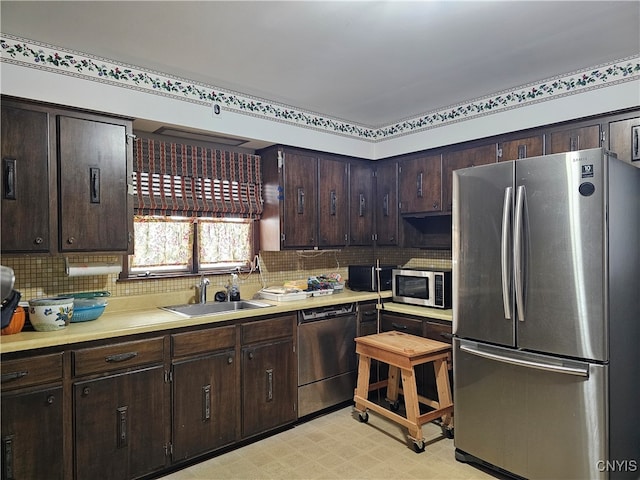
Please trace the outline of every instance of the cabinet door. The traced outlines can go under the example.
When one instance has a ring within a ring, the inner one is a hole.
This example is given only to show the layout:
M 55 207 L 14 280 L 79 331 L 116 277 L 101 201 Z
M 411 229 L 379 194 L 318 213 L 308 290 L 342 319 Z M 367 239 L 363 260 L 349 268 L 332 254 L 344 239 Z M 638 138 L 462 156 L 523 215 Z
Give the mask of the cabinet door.
M 640 160 L 640 118 L 631 119 L 618 121 L 609 123 L 609 150 L 616 153 L 619 159 L 629 162 Z
M 2 105 L 1 115 L 2 195 L 1 205 L 2 225 L 2 252 L 47 252 L 51 249 L 50 228 L 49 151 L 49 116 L 46 112 Z
M 127 185 L 127 150 L 125 125 L 64 116 L 58 116 L 60 229 L 60 248 L 62 252 L 85 251 L 127 251 L 129 244 L 129 225 Z
M 164 371 L 161 365 L 147 369 L 84 381 L 77 382 L 73 385 L 74 415 L 75 474 L 77 479 L 112 479 L 133 478 L 162 469 L 165 465 L 167 441 L 165 437 L 165 425 L 169 420 L 165 414 L 164 389 Z
M 440 212 L 442 208 L 441 188 L 442 184 L 442 164 L 440 155 L 437 155 L 401 161 L 399 164 L 399 195 L 400 199 L 401 213 L 432 212 Z
M 289 339 L 283 341 L 260 345 L 244 347 L 242 351 L 242 437 L 246 438 L 290 422 L 296 419 L 295 405 L 296 391 L 294 368 L 293 341 Z
M 507 161 L 528 158 L 543 155 L 544 139 L 542 135 L 531 137 L 508 141 L 498 144 L 498 161 Z
M 398 198 L 397 175 L 397 162 L 383 163 L 376 167 L 376 204 L 375 221 L 376 239 L 377 245 L 384 246 L 393 246 L 398 245 Z
M 453 171 L 459 169 L 482 165 L 496 162 L 496 144 L 489 144 L 489 145 L 452 152 L 445 154 L 443 158 L 443 206 L 443 211 L 451 212 L 452 208 L 452 185 Z
M 180 461 L 231 443 L 236 440 L 236 421 L 238 417 L 239 398 L 236 380 L 236 370 L 235 351 L 231 350 L 199 358 L 175 362 L 173 368 L 173 461 Z
M 350 226 L 349 245 L 369 246 L 373 244 L 374 225 L 373 221 L 374 217 L 373 188 L 373 169 L 369 164 L 351 163 L 349 167 L 350 200 L 349 215 Z
M 319 246 L 342 246 L 346 244 L 348 217 L 347 175 L 348 163 L 320 157 L 318 161 L 318 181 L 319 197 L 318 212 Z
M 595 125 L 553 132 L 548 135 L 548 143 L 546 153 L 550 154 L 566 152 L 600 147 L 600 124 Z
M 30 392 L 3 394 L 1 402 L 2 479 L 62 479 L 64 474 L 63 409 L 63 399 L 62 386 Z
M 283 247 L 312 247 L 316 245 L 317 237 L 317 157 L 298 154 L 286 153 L 283 170 L 284 180 L 284 193 L 282 226 L 283 236 L 282 243 Z

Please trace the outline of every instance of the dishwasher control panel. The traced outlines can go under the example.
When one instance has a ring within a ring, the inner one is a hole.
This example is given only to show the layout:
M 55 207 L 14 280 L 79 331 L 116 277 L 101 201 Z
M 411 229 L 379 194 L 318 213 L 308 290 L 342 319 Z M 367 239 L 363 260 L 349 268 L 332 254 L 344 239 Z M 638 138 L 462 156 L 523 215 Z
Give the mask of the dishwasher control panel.
M 348 304 L 334 305 L 309 309 L 304 309 L 299 312 L 298 319 L 299 324 L 315 320 L 319 320 L 332 317 L 352 314 L 356 312 L 355 303 L 346 303 Z

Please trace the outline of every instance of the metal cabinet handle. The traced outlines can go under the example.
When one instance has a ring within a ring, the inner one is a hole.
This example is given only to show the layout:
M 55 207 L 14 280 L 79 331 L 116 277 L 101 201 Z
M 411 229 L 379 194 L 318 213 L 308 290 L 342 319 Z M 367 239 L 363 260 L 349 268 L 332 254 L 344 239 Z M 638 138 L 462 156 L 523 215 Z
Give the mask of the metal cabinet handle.
M 20 379 L 28 375 L 28 371 L 20 371 L 18 372 L 13 372 L 5 374 L 2 374 L 0 378 L 1 383 L 5 383 L 6 382 Z
M 76 238 L 72 236 L 68 238 L 67 241 L 68 244 L 74 244 L 76 240 Z
M 423 172 L 420 172 L 417 176 L 417 197 L 422 199 L 423 195 Z
M 304 214 L 304 203 L 305 197 L 304 188 L 298 186 L 297 191 L 297 213 L 300 214 Z
M 128 443 L 127 426 L 127 415 L 128 407 L 126 406 L 116 408 L 117 430 L 118 434 L 117 447 L 122 448 L 126 447 Z
M 13 458 L 14 460 L 14 448 L 13 435 L 7 435 L 2 438 L 2 449 L 3 469 L 3 473 L 2 478 L 8 480 L 14 480 L 13 464 L 14 466 Z
M 266 397 L 266 401 L 272 401 L 273 399 L 273 369 L 267 369 L 265 373 L 266 373 L 267 391 Z
M 95 167 L 90 167 L 90 202 L 95 204 L 100 203 L 100 169 Z
M 388 217 L 389 215 L 389 193 L 385 193 L 383 197 L 383 206 L 382 208 L 383 212 L 383 216 Z
M 336 215 L 337 203 L 337 198 L 336 191 L 331 189 L 330 194 L 330 204 L 329 213 L 332 217 Z
M 640 126 L 634 126 L 632 129 L 632 142 L 633 146 L 632 153 L 632 161 L 640 160 Z
M 580 145 L 579 139 L 579 135 L 572 137 L 574 136 L 570 137 L 569 151 L 575 151 L 579 150 L 579 143 Z
M 401 325 L 394 322 L 392 322 L 392 327 L 396 330 L 406 330 L 409 328 L 405 325 Z
M 527 157 L 526 149 L 527 150 L 525 143 L 520 145 L 518 145 L 518 159 L 523 159 Z
M 202 387 L 202 420 L 205 421 L 210 420 L 211 416 L 211 385 L 209 384 Z
M 34 243 L 37 245 L 41 245 L 43 243 L 44 239 L 41 237 L 37 237 L 34 239 Z
M 105 361 L 108 363 L 116 363 L 126 361 L 136 357 L 138 353 L 134 351 L 135 352 L 130 352 L 119 354 L 117 354 L 105 357 Z
M 253 352 L 249 352 L 248 355 L 248 357 L 251 361 L 254 357 L 254 353 Z
M 3 161 L 4 192 L 3 199 L 16 200 L 16 159 L 10 158 L 4 158 Z
M 366 207 L 366 198 L 364 194 L 360 192 L 359 197 L 359 216 L 362 217 L 365 215 Z

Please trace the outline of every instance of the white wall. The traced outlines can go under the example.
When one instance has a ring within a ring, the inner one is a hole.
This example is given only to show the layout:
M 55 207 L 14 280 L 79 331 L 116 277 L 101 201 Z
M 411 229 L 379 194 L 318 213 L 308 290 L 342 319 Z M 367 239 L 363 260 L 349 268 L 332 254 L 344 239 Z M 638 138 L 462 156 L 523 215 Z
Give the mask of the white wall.
M 330 133 L 225 110 L 218 116 L 214 115 L 210 106 L 179 100 L 166 96 L 151 94 L 128 88 L 87 80 L 74 76 L 3 62 L 0 73 L 0 87 L 3 94 L 48 102 L 205 130 L 227 135 L 239 136 L 272 143 L 278 143 L 371 159 L 378 159 L 464 141 L 632 107 L 640 107 L 640 79 L 507 110 L 422 131 L 375 142 Z

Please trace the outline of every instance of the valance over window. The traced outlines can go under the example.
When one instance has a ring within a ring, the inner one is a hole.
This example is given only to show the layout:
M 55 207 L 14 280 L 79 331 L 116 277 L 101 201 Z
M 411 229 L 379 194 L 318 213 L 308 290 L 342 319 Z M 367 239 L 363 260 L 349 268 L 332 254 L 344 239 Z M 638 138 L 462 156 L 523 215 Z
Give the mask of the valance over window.
M 172 143 L 138 137 L 136 141 L 133 180 L 133 187 L 137 198 L 136 213 L 142 215 L 166 215 L 259 218 L 263 210 L 261 168 L 260 156 L 219 150 L 196 146 Z

